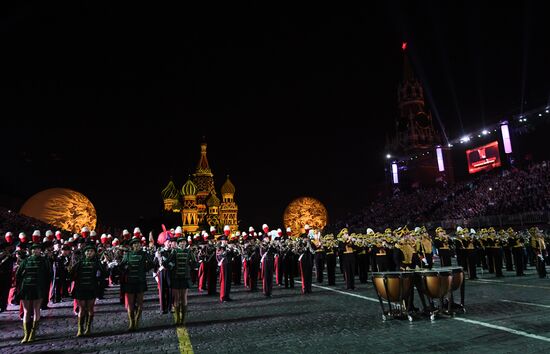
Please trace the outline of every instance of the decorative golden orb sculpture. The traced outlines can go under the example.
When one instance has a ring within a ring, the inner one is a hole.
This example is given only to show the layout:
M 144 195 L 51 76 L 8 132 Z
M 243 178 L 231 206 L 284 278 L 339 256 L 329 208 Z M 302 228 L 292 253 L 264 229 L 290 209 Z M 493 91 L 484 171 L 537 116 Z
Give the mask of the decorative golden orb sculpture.
M 325 206 L 317 199 L 310 197 L 301 197 L 292 201 L 286 208 L 284 214 L 284 222 L 285 228 L 290 227 L 294 236 L 298 236 L 300 234 L 305 232 L 304 225 L 307 224 L 313 229 L 323 229 L 326 225 L 328 221 L 328 215 Z
M 95 229 L 97 221 L 97 216 L 95 208 L 88 198 L 82 194 L 73 190 L 62 188 L 53 188 L 45 190 L 34 195 L 26 201 L 20 211 L 20 213 L 40 220 L 53 225 L 62 229 L 77 233 L 81 232 L 81 227 L 86 226 L 93 230 Z

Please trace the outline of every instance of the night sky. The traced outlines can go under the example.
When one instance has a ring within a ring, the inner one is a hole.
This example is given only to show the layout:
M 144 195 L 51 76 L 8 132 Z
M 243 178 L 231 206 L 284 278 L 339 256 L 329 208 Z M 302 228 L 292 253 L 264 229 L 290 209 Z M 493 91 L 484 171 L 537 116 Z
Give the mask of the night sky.
M 209 162 L 216 179 L 217 191 L 229 173 L 234 183 L 242 227 L 264 223 L 279 227 L 285 206 L 296 196 L 315 196 L 325 204 L 333 221 L 367 204 L 384 183 L 385 135 L 391 134 L 397 110 L 397 85 L 402 78 L 403 56 L 400 42 L 407 41 L 412 63 L 425 88 L 434 119 L 440 119 L 448 136 L 454 138 L 510 115 L 547 104 L 550 92 L 550 48 L 547 4 L 543 1 L 502 3 L 489 2 L 393 1 L 366 2 L 364 7 L 348 7 L 334 2 L 329 5 L 251 6 L 206 4 L 201 8 L 154 3 L 110 4 L 77 1 L 53 3 L 41 1 L 2 5 L 0 28 L 2 35 L 1 105 L 2 109 L 0 195 L 8 207 L 17 208 L 27 198 L 45 188 L 66 187 L 80 191 L 91 198 L 102 224 L 129 228 L 145 220 L 158 220 L 162 207 L 160 192 L 172 175 L 179 188 L 197 165 L 203 135 L 207 141 Z

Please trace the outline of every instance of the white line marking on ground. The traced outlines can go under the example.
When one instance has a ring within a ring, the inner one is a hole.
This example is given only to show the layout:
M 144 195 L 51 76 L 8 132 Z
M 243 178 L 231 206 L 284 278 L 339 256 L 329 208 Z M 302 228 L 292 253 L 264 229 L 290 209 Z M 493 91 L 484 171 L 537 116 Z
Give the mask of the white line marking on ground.
M 356 294 L 338 290 L 327 287 L 322 286 L 314 284 L 311 285 L 314 287 L 315 287 L 331 291 L 359 298 L 375 302 L 379 302 L 379 300 L 377 299 L 364 296 Z
M 514 334 L 530 338 L 550 342 L 550 338 L 545 337 L 509 328 L 501 326 L 491 324 L 479 321 L 462 318 L 455 317 L 452 319 L 464 322 L 478 325 L 486 327 L 503 331 Z
M 494 329 L 504 331 L 509 333 L 543 341 L 550 342 L 550 338 L 537 335 L 526 332 L 513 329 L 506 327 L 491 324 L 484 322 L 473 320 L 457 317 L 453 317 L 453 319 L 467 323 L 478 325 Z M 379 300 L 360 295 L 342 291 L 318 285 L 312 284 L 312 286 L 335 292 L 342 294 L 360 298 L 371 301 L 375 302 L 379 302 Z M 542 305 L 537 306 L 542 306 L 550 308 L 550 306 Z M 508 300 L 500 300 L 503 301 L 510 301 Z M 524 304 L 529 304 L 528 302 Z M 302 283 L 298 281 L 296 282 Z
M 546 289 L 550 289 L 550 287 L 546 286 L 531 285 L 523 284 L 515 284 L 504 282 L 499 283 L 495 282 L 494 284 L 498 285 L 502 285 L 515 287 L 528 288 Z M 473 282 L 468 283 L 470 284 L 476 284 L 474 280 Z M 483 283 L 483 282 L 484 281 L 480 282 Z
M 487 282 L 503 283 L 505 281 L 500 280 L 496 280 L 484 279 L 477 279 L 478 281 Z
M 526 302 L 522 302 L 509 300 L 501 299 L 500 301 L 504 302 L 515 303 L 520 304 L 533 306 L 545 308 L 550 308 L 550 305 L 545 305 L 533 303 Z

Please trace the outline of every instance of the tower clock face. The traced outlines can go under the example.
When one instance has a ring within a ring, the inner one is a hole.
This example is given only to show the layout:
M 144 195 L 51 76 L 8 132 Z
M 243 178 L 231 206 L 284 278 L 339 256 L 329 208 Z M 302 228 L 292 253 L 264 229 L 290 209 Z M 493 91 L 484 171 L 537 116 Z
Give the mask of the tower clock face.
M 430 124 L 430 120 L 428 116 L 424 112 L 420 112 L 416 114 L 415 119 L 418 124 L 422 127 L 425 128 L 429 126 Z

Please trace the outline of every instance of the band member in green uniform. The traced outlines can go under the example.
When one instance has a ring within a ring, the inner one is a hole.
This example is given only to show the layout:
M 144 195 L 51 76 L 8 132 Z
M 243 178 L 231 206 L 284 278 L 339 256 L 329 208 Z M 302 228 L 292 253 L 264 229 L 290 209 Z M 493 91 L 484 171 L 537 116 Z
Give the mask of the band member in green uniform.
M 21 343 L 32 342 L 38 329 L 38 325 L 40 318 L 40 311 L 42 300 L 44 283 L 43 279 L 47 276 L 48 272 L 46 261 L 41 255 L 41 245 L 35 242 L 31 247 L 31 256 L 23 260 L 16 273 L 16 281 L 19 289 L 19 294 L 23 307 L 23 324 L 24 336 Z M 31 311 L 33 316 L 33 320 L 31 323 Z
M 73 296 L 77 301 L 80 310 L 78 316 L 78 326 L 77 337 L 90 334 L 91 326 L 93 321 L 95 301 L 98 294 L 98 277 L 105 272 L 102 267 L 96 256 L 96 248 L 92 245 L 88 245 L 83 248 L 84 258 L 79 261 L 73 266 L 71 271 L 75 284 L 73 292 Z
M 129 331 L 134 331 L 138 329 L 142 311 L 143 301 L 143 293 L 147 290 L 146 273 L 152 267 L 152 263 L 149 259 L 148 255 L 141 249 L 141 243 L 139 238 L 133 238 L 130 242 L 130 251 L 125 254 L 120 266 L 125 270 L 127 278 L 125 287 L 126 303 L 129 321 Z
M 185 322 L 185 317 L 187 309 L 187 296 L 190 285 L 190 270 L 191 266 L 194 262 L 194 256 L 187 247 L 187 241 L 185 236 L 177 238 L 177 247 L 173 249 L 168 260 L 168 264 L 170 268 L 170 282 L 172 290 L 172 295 L 174 310 L 175 325 L 183 325 Z

